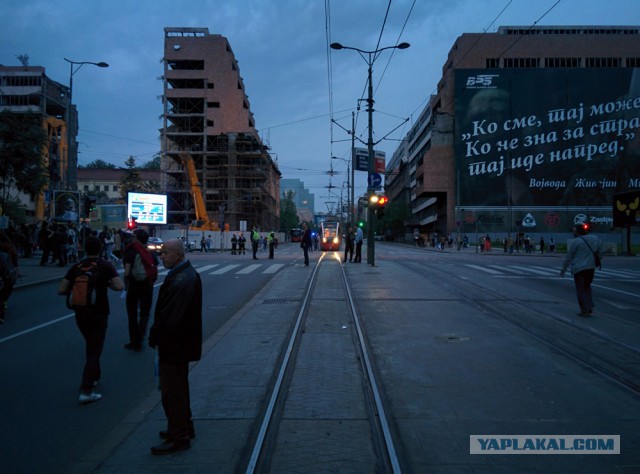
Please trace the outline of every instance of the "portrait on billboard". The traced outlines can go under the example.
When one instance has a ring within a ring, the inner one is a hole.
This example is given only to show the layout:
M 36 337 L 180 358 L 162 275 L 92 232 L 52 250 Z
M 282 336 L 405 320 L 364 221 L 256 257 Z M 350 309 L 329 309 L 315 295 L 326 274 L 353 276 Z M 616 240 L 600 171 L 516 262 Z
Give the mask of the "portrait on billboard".
M 568 68 L 457 70 L 456 75 L 456 126 L 455 149 L 461 206 L 569 207 L 573 206 L 610 207 L 613 193 L 640 189 L 640 70 L 631 68 L 602 69 Z
M 77 224 L 79 221 L 79 192 L 61 191 L 54 191 L 54 215 L 56 220 L 63 222 L 69 221 Z

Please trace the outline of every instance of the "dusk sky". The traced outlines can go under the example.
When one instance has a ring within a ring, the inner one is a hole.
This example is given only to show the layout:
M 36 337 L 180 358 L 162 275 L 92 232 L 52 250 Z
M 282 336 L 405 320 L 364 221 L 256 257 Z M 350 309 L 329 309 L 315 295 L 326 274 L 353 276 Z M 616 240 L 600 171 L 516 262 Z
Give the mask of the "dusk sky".
M 349 130 L 352 112 L 361 98 L 366 98 L 367 63 L 354 51 L 332 51 L 327 44 L 337 42 L 368 51 L 408 41 L 410 49 L 383 52 L 374 64 L 374 142 L 391 135 L 376 146 L 390 158 L 397 146 L 421 112 L 442 75 L 442 68 L 457 37 L 464 33 L 495 32 L 499 26 L 590 25 L 640 25 L 640 2 L 636 0 L 306 0 L 150 0 L 97 2 L 92 0 L 3 0 L 1 21 L 0 65 L 19 66 L 18 55 L 29 55 L 29 66 L 44 66 L 50 79 L 69 85 L 70 65 L 63 58 L 75 61 L 108 62 L 109 69 L 85 65 L 73 76 L 73 98 L 79 112 L 79 162 L 85 165 L 98 159 L 121 166 L 131 154 L 141 164 L 150 160 L 160 151 L 159 131 L 161 127 L 164 27 L 207 27 L 210 33 L 226 36 L 238 62 L 259 134 L 277 162 L 284 178 L 300 178 L 316 197 L 316 211 L 327 212 L 326 203 L 339 202 L 348 164 L 330 157 L 350 158 L 350 136 L 330 118 Z M 365 102 L 357 115 L 356 136 L 367 142 L 367 123 Z M 366 191 L 366 172 L 356 172 L 356 196 Z M 329 178 L 331 165 L 339 174 Z

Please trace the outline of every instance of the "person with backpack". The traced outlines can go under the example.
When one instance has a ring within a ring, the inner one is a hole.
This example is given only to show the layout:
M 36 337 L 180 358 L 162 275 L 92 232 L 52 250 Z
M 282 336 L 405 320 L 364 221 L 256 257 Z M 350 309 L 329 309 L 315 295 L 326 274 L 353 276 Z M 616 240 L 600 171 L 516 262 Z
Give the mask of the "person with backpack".
M 115 291 L 121 291 L 123 287 L 122 281 L 112 263 L 98 257 L 101 250 L 101 244 L 97 237 L 89 236 L 85 243 L 87 257 L 70 268 L 60 283 L 58 289 L 58 294 L 67 296 L 67 306 L 74 310 L 76 323 L 85 341 L 86 362 L 83 371 L 79 394 L 79 404 L 86 404 L 96 402 L 102 398 L 101 394 L 95 392 L 94 389 L 101 377 L 100 359 L 106 334 L 110 309 L 107 292 L 109 287 Z
M 149 320 L 153 296 L 153 286 L 157 278 L 157 259 L 146 247 L 150 235 L 144 229 L 136 229 L 133 233 L 133 239 L 126 249 L 123 257 L 126 292 L 126 306 L 128 317 L 129 341 L 124 348 L 138 352 L 142 350 L 142 344 Z

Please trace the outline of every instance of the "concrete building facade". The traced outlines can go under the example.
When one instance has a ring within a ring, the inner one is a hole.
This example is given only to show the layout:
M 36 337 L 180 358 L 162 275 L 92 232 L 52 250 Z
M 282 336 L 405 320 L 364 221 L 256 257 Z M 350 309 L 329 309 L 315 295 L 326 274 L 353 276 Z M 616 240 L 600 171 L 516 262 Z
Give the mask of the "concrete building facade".
M 185 161 L 185 153 L 192 158 L 197 175 L 197 179 L 209 218 L 212 222 L 229 224 L 230 229 L 239 229 L 241 221 L 265 229 L 275 229 L 279 226 L 280 171 L 257 133 L 254 120 L 237 61 L 227 39 L 223 36 L 209 33 L 207 28 L 183 28 L 167 27 L 165 31 L 164 49 L 162 154 L 161 161 L 163 188 L 167 190 L 170 222 L 181 224 L 195 219 L 193 198 Z
M 283 195 L 291 190 L 295 194 L 293 199 L 296 206 L 299 222 L 310 222 L 313 220 L 315 205 L 315 198 L 314 194 L 309 192 L 302 181 L 298 179 L 281 179 L 281 194 Z
M 464 105 L 462 95 L 479 86 L 477 81 L 486 81 L 486 89 L 496 88 L 490 80 L 503 76 L 534 81 L 535 88 L 510 93 L 507 106 L 511 112 L 518 97 L 529 95 L 525 100 L 534 103 L 565 92 L 550 86 L 546 89 L 535 83 L 542 74 L 565 74 L 576 83 L 580 83 L 580 74 L 589 73 L 595 78 L 592 89 L 612 87 L 605 79 L 598 81 L 600 72 L 619 72 L 633 78 L 640 65 L 640 27 L 556 26 L 552 27 L 536 26 L 531 27 L 500 27 L 496 33 L 466 33 L 457 38 L 442 69 L 442 76 L 433 95 L 417 121 L 397 149 L 387 168 L 386 191 L 390 199 L 404 201 L 411 211 L 411 219 L 405 223 L 405 236 L 416 229 L 430 237 L 434 234 L 444 235 L 477 230 L 479 223 L 494 232 L 516 232 L 523 223 L 521 215 L 533 215 L 539 211 L 538 230 L 541 220 L 554 212 L 560 215 L 560 226 L 565 231 L 564 213 L 553 209 L 552 202 L 536 207 L 511 191 L 516 186 L 508 185 L 500 204 L 470 206 L 458 199 L 470 181 L 462 179 L 469 171 L 460 157 L 467 142 L 461 140 L 464 124 L 460 123 L 460 110 Z M 578 198 L 565 197 L 557 200 L 575 215 L 593 215 L 596 201 L 601 204 L 601 212 L 606 215 L 605 203 L 615 191 L 634 188 L 634 179 L 620 179 L 600 196 L 575 194 Z M 558 143 L 562 142 L 561 130 L 549 129 L 538 137 L 534 131 L 526 130 L 534 139 L 557 138 Z M 502 154 L 512 157 L 524 152 L 524 131 L 514 143 L 520 146 Z M 547 162 L 566 158 L 560 150 L 544 151 Z M 638 158 L 625 152 L 626 166 L 639 172 Z M 494 146 L 485 163 L 502 158 Z M 459 79 L 473 69 L 473 75 L 456 88 L 456 75 Z M 547 175 L 539 175 L 536 182 L 544 183 L 554 177 L 550 170 Z M 532 146 L 525 151 L 536 156 L 545 148 Z M 633 85 L 624 85 L 628 90 L 627 95 L 633 104 Z M 509 161 L 505 158 L 509 173 L 517 171 Z M 637 110 L 631 106 L 627 117 L 637 116 Z M 603 217 L 602 231 L 607 231 L 608 217 Z M 571 183 L 563 178 L 557 181 L 569 188 Z M 567 123 L 567 128 L 579 129 L 575 122 Z M 575 143 L 576 148 L 586 146 L 584 141 Z M 607 108 L 608 104 L 596 104 L 592 107 Z M 488 123 L 492 123 L 492 116 L 484 115 Z M 513 92 L 519 86 L 513 78 Z M 573 89 L 565 94 L 579 95 Z M 516 218 L 504 217 L 508 213 L 514 214 Z M 627 149 L 637 146 L 629 143 Z

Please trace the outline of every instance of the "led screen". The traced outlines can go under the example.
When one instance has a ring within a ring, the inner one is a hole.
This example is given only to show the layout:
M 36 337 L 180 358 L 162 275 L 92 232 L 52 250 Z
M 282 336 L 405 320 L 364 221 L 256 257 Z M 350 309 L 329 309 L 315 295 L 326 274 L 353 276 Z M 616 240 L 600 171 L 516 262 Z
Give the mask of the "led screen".
M 127 210 L 128 216 L 136 218 L 138 224 L 167 224 L 167 196 L 165 195 L 129 192 Z

